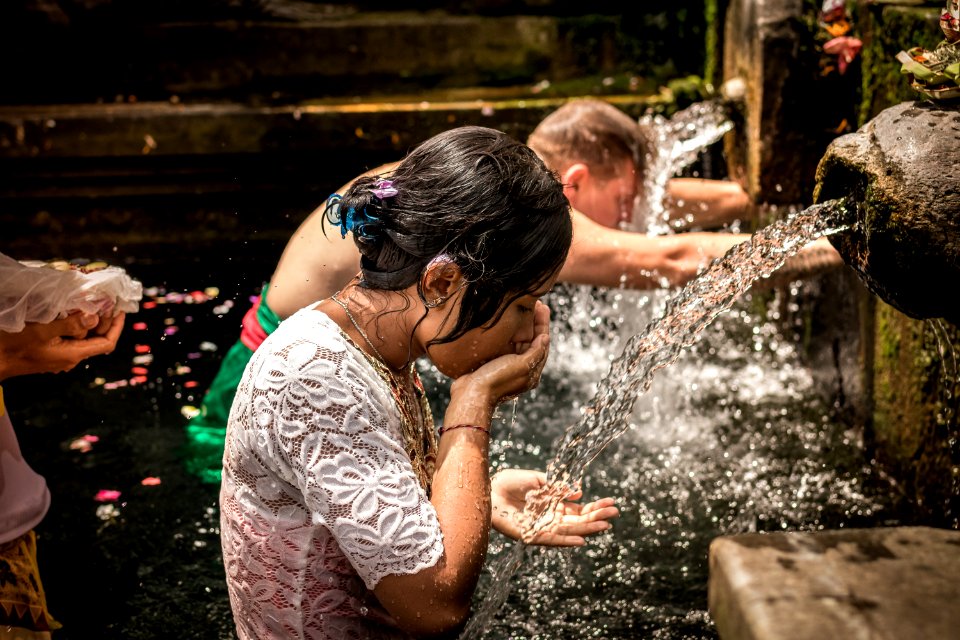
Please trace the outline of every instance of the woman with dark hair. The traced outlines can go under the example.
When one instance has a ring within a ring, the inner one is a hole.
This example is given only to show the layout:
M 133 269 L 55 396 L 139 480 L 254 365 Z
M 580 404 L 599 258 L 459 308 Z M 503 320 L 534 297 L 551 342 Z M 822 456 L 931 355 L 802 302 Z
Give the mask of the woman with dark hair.
M 488 451 L 492 414 L 498 404 L 536 386 L 547 355 L 549 310 L 538 300 L 553 284 L 569 250 L 572 232 L 569 208 L 558 179 L 528 147 L 491 128 L 463 127 L 435 136 L 410 153 L 387 178 L 367 175 L 327 203 L 326 219 L 352 235 L 361 255 L 361 272 L 335 295 L 297 311 L 263 342 L 246 369 L 232 408 L 227 432 L 221 493 L 221 536 L 231 602 L 240 637 L 357 638 L 433 635 L 454 632 L 465 622 L 485 554 L 490 525 L 515 538 L 521 534 L 517 516 L 526 493 L 546 482 L 543 473 L 515 470 L 490 478 Z M 617 512 L 610 498 L 583 505 L 570 501 L 560 504 L 553 527 L 532 542 L 582 546 L 583 536 L 605 530 Z M 424 355 L 453 380 L 443 428 L 436 433 L 413 361 Z

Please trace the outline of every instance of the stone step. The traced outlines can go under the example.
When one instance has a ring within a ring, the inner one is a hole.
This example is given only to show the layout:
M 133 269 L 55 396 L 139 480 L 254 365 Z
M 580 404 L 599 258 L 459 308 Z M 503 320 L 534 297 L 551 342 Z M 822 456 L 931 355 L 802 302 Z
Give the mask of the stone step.
M 89 15 L 64 25 L 48 24 L 7 32 L 0 26 L 0 69 L 4 77 L 4 104 L 112 101 L 118 96 L 146 101 L 166 100 L 173 96 L 183 101 L 228 100 L 270 104 L 315 98 L 473 86 L 502 86 L 625 71 L 644 76 L 697 72 L 702 62 L 702 45 L 655 49 L 650 41 L 652 27 L 618 13 L 579 15 L 466 15 L 437 10 L 337 12 L 295 20 L 206 20 L 201 14 L 184 12 L 184 19 L 171 21 L 129 20 L 122 15 L 102 17 L 91 10 Z
M 448 128 L 470 124 L 495 127 L 523 141 L 540 120 L 568 97 L 539 97 L 528 90 L 482 89 L 394 97 L 388 100 L 330 100 L 280 106 L 251 106 L 243 104 L 175 104 L 171 102 L 0 107 L 0 199 L 136 196 L 155 194 L 231 192 L 277 188 L 306 177 L 302 173 L 328 167 L 327 179 L 344 180 L 378 162 L 397 159 L 421 141 Z M 636 118 L 648 108 L 668 103 L 674 98 L 668 90 L 652 94 L 619 94 L 604 97 Z M 296 165 L 305 165 L 301 170 L 288 173 Z
M 872 529 L 732 535 L 714 539 L 710 548 L 709 610 L 721 640 L 924 640 L 960 638 L 960 531 L 917 527 L 876 528 Z
M 568 77 L 584 71 L 570 48 L 568 34 L 556 18 L 533 16 L 484 17 L 451 15 L 443 12 L 390 12 L 345 16 L 313 23 L 182 23 L 151 26 L 143 32 L 144 44 L 150 52 L 178 51 L 177 57 L 161 57 L 151 64 L 156 83 L 172 94 L 219 95 L 240 92 L 274 98 L 281 95 L 332 96 L 383 89 L 437 86 L 466 86 L 551 77 Z M 592 22 L 600 57 L 615 35 L 615 21 L 609 18 L 602 26 Z M 595 67 L 612 66 L 609 61 L 589 60 Z
M 213 249 L 229 244 L 278 255 L 295 226 L 333 191 L 363 171 L 397 159 L 422 140 L 451 127 L 473 124 L 498 128 L 523 141 L 541 119 L 568 98 L 531 93 L 528 87 L 516 90 L 484 88 L 393 97 L 389 100 L 328 100 L 268 107 L 229 103 L 208 104 L 136 103 L 0 107 L 0 226 L 6 251 L 19 255 L 138 257 L 166 255 L 188 242 L 192 250 Z M 668 90 L 656 93 L 617 94 L 604 97 L 637 118 L 648 108 L 666 108 L 675 102 L 675 94 Z
M 523 140 L 543 116 L 569 97 L 602 95 L 636 117 L 652 106 L 668 110 L 675 97 L 658 89 L 659 83 L 702 70 L 703 14 L 686 0 L 652 0 L 634 5 L 602 0 L 586 5 L 568 0 L 431 0 L 415 3 L 357 0 L 334 4 L 307 0 L 18 0 L 0 7 L 0 74 L 4 79 L 0 110 L 0 222 L 8 249 L 67 255 L 121 250 L 163 254 L 190 237 L 191 245 L 262 240 L 281 246 L 296 224 L 332 191 L 362 171 L 402 157 L 413 145 L 447 128 L 467 124 L 493 126 Z

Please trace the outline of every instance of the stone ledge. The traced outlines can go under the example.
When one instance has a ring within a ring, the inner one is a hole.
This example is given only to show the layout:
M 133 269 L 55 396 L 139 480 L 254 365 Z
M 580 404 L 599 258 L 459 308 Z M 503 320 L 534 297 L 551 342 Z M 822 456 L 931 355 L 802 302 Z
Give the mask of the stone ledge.
M 192 248 L 204 243 L 246 243 L 255 237 L 275 245 L 277 255 L 296 225 L 331 192 L 364 170 L 401 158 L 410 148 L 440 131 L 467 124 L 492 126 L 523 141 L 541 119 L 567 99 L 500 89 L 476 88 L 458 91 L 362 100 L 329 100 L 291 105 L 262 107 L 232 103 L 211 104 L 132 103 L 0 107 L 0 221 L 8 251 L 18 255 L 109 255 L 112 247 L 141 256 L 179 250 L 186 240 Z M 603 96 L 636 118 L 648 108 L 673 104 L 673 94 L 664 91 L 654 95 L 624 94 Z
M 0 66 L 5 78 L 4 102 L 21 104 L 83 101 L 133 95 L 144 101 L 196 97 L 202 100 L 255 98 L 261 100 L 317 98 L 476 85 L 504 86 L 510 84 L 576 78 L 599 71 L 634 70 L 638 66 L 628 55 L 644 43 L 623 30 L 620 15 L 571 17 L 452 15 L 444 12 L 396 11 L 336 16 L 301 22 L 223 20 L 214 22 L 201 20 L 153 24 L 121 21 L 115 24 L 94 18 L 69 28 L 26 29 L 0 34 Z M 37 52 L 35 42 L 52 43 Z
M 710 548 L 709 610 L 722 640 L 818 640 L 833 639 L 918 640 L 955 638 L 960 628 L 960 580 L 960 531 L 915 527 L 735 535 L 714 539 Z
M 192 104 L 148 103 L 0 107 L 0 199 L 13 199 L 130 196 L 185 193 L 220 193 L 282 186 L 287 191 L 306 169 L 316 172 L 327 166 L 327 176 L 346 180 L 354 175 L 337 175 L 337 169 L 361 171 L 369 167 L 351 161 L 361 157 L 395 160 L 426 138 L 456 126 L 477 125 L 495 127 L 523 141 L 541 119 L 567 99 L 486 90 L 482 99 L 468 91 L 436 100 L 398 97 L 381 101 L 318 101 L 307 104 L 261 107 L 238 104 Z M 613 95 L 603 97 L 636 118 L 649 107 L 670 102 L 670 95 Z
M 310 149 L 342 149 L 345 143 L 361 149 L 394 149 L 403 150 L 442 130 L 466 124 L 492 126 L 523 139 L 544 116 L 569 98 L 501 97 L 443 100 L 391 98 L 380 100 L 323 102 L 272 107 L 261 107 L 227 103 L 193 104 L 189 105 L 165 103 L 103 104 L 0 107 L 0 158 L 86 158 L 239 154 Z M 670 100 L 663 95 L 603 96 L 629 113 L 638 116 L 645 108 Z
M 522 78 L 550 70 L 554 59 L 567 59 L 555 19 L 521 16 L 494 18 L 449 15 L 442 13 L 398 12 L 386 14 L 369 14 L 314 23 L 193 23 L 158 25 L 143 33 L 151 52 L 178 51 L 176 58 L 166 55 L 156 61 L 155 70 L 169 91 L 176 93 L 219 93 L 230 87 L 276 86 L 284 82 L 310 83 L 328 95 L 339 95 L 338 85 L 356 83 L 358 77 L 371 77 L 384 84 L 402 79 L 437 78 L 459 86 L 497 77 Z

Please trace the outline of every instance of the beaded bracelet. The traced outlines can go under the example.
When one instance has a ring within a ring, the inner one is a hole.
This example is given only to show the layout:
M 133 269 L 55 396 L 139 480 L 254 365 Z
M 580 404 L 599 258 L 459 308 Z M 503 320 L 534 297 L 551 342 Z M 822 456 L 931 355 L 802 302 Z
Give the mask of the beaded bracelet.
M 468 424 L 456 424 L 458 425 L 447 426 L 441 427 L 438 432 L 438 435 L 441 436 L 450 431 L 457 429 L 471 429 L 480 431 L 489 435 L 489 429 L 481 426 Z

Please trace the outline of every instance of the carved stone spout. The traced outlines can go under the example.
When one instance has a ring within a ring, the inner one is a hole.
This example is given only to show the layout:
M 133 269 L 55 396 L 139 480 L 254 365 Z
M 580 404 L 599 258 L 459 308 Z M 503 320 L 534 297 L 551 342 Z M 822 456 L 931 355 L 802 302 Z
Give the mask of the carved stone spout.
M 847 196 L 857 205 L 856 222 L 852 230 L 832 237 L 832 241 L 847 263 L 855 269 L 869 289 L 905 314 L 917 318 L 942 317 L 960 326 L 960 109 L 940 107 L 931 103 L 905 102 L 881 112 L 858 131 L 838 138 L 831 143 L 819 164 L 814 199 L 818 201 Z

